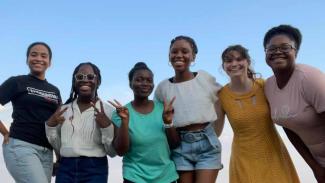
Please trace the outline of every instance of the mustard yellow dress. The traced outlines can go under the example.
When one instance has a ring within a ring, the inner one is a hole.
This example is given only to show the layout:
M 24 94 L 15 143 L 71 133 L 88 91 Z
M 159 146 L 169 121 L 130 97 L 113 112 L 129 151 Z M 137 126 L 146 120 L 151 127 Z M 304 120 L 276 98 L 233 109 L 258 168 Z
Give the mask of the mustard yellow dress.
M 300 182 L 293 164 L 289 155 L 280 137 L 277 132 L 271 119 L 268 104 L 264 92 L 264 81 L 259 79 L 254 82 L 251 92 L 240 95 L 231 91 L 228 85 L 225 86 L 220 90 L 219 95 L 222 107 L 227 116 L 234 133 L 234 136 L 232 144 L 232 151 L 230 161 L 230 183 L 298 183 Z

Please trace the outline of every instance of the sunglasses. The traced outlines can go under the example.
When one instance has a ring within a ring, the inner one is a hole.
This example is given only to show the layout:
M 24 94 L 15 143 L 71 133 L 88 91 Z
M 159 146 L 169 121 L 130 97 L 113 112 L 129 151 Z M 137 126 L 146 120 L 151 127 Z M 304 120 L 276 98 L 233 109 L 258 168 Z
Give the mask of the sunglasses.
M 76 81 L 92 81 L 97 77 L 96 74 L 85 74 L 79 73 L 74 75 Z

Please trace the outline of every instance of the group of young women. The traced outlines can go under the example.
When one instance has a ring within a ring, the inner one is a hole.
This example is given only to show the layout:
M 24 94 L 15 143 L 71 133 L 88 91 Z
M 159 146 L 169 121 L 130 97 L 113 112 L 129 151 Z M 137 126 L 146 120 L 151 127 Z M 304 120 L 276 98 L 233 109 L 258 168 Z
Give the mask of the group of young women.
M 53 148 L 59 163 L 56 173 L 56 183 L 83 182 L 108 182 L 108 171 L 107 154 L 113 158 L 116 154 L 123 157 L 123 178 L 125 183 L 169 183 L 173 182 L 190 183 L 214 183 L 223 166 L 221 162 L 221 144 L 218 138 L 222 131 L 226 114 L 234 133 L 230 163 L 229 183 L 298 183 L 299 179 L 290 157 L 273 123 L 277 123 L 283 127 L 289 139 L 310 167 L 319 183 L 325 183 L 325 76 L 319 69 L 295 62 L 300 46 L 302 37 L 299 30 L 289 25 L 280 25 L 269 30 L 264 37 L 265 61 L 272 68 L 274 75 L 265 81 L 257 76 L 250 66 L 251 60 L 247 49 L 240 45 L 229 46 L 222 54 L 222 67 L 229 77 L 231 82 L 222 87 L 213 76 L 202 70 L 193 73 L 190 69 L 198 51 L 195 41 L 188 36 L 178 36 L 171 41 L 169 52 L 169 61 L 174 70 L 175 75 L 160 82 L 154 93 L 154 100 L 148 99 L 154 88 L 154 75 L 144 62 L 137 62 L 129 73 L 129 85 L 133 92 L 135 98 L 124 106 L 117 100 L 106 102 L 98 97 L 97 90 L 102 82 L 99 68 L 91 63 L 81 63 L 75 69 L 72 76 L 72 85 L 69 99 L 62 105 L 59 89 L 45 79 L 46 70 L 51 64 L 52 53 L 50 47 L 41 41 L 29 45 L 27 52 L 27 63 L 30 69 L 30 74 L 8 78 L 0 87 L 0 104 L 12 103 L 13 111 L 10 132 L 0 122 L 0 131 L 4 137 L 3 153 L 7 168 L 16 182 L 41 183 L 50 182 L 53 168 Z

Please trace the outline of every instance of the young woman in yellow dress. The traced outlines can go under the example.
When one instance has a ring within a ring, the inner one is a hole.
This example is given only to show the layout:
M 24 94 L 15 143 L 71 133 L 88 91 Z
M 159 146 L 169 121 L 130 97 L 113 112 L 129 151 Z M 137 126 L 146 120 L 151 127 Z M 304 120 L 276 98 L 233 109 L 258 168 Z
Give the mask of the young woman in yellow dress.
M 222 65 L 224 70 L 230 78 L 230 82 L 219 91 L 220 106 L 219 111 L 222 119 L 226 114 L 233 130 L 234 136 L 232 144 L 232 150 L 230 162 L 230 183 L 286 183 L 298 183 L 299 179 L 290 157 L 285 147 L 272 122 L 267 101 L 264 94 L 264 81 L 261 79 L 256 79 L 255 74 L 250 67 L 251 61 L 248 50 L 240 45 L 235 45 L 227 47 L 222 54 Z

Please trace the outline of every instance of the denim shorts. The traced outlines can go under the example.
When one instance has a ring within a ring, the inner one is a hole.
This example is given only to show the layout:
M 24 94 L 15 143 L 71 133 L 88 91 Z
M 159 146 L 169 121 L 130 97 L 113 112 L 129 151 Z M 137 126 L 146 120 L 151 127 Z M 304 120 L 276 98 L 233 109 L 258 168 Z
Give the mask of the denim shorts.
M 178 147 L 172 151 L 172 158 L 176 165 L 176 169 L 179 171 L 203 170 L 206 169 L 222 169 L 223 167 L 221 160 L 221 144 L 217 136 L 211 123 L 203 129 L 198 131 L 179 131 L 181 139 L 181 143 L 179 147 Z

